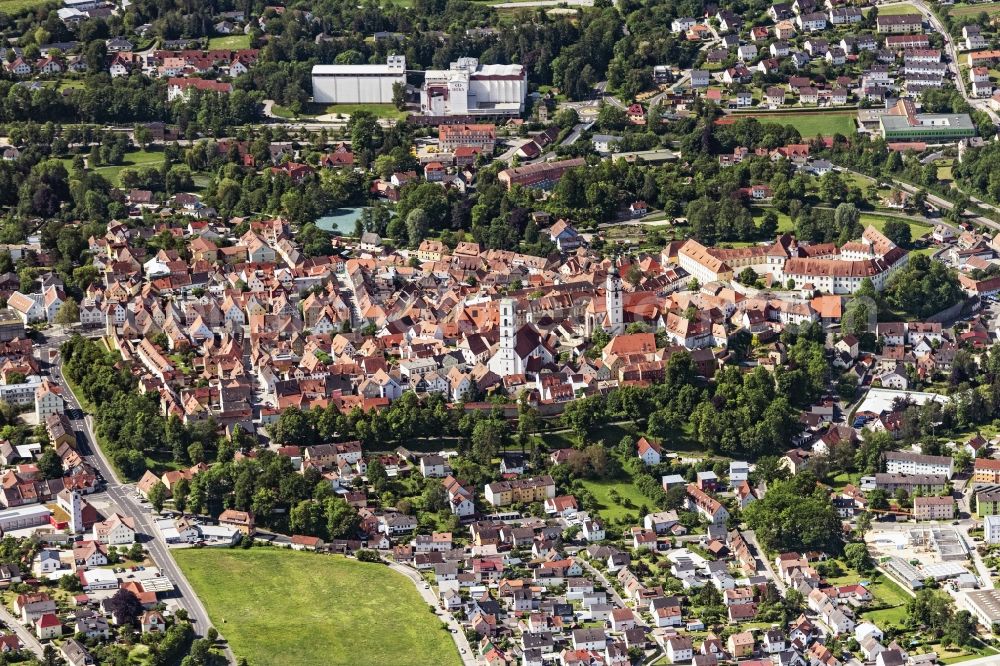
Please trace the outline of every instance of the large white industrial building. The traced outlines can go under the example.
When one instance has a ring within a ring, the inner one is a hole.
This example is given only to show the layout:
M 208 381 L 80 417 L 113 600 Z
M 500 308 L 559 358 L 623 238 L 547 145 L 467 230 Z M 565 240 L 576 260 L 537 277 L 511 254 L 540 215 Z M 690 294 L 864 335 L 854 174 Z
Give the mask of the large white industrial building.
M 404 56 L 394 55 L 388 57 L 385 65 L 315 65 L 312 70 L 313 99 L 315 103 L 326 104 L 388 104 L 393 102 L 393 87 L 395 83 L 406 84 L 406 62 Z
M 449 70 L 428 70 L 425 74 L 425 80 L 421 93 L 421 110 L 424 114 L 438 116 L 477 115 L 518 115 L 522 113 L 528 89 L 525 68 L 520 65 L 480 65 L 477 58 L 464 57 L 451 64 Z

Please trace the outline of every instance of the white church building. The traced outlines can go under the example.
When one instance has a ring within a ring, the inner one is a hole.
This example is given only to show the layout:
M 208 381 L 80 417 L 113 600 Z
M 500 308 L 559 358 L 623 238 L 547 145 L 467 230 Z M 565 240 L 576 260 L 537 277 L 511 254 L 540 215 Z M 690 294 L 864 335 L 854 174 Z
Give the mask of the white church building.
M 498 376 L 503 377 L 537 371 L 540 367 L 555 361 L 557 354 L 553 346 L 547 344 L 543 335 L 531 324 L 519 325 L 517 310 L 517 301 L 507 298 L 499 301 L 500 342 L 497 350 L 488 362 L 489 369 Z

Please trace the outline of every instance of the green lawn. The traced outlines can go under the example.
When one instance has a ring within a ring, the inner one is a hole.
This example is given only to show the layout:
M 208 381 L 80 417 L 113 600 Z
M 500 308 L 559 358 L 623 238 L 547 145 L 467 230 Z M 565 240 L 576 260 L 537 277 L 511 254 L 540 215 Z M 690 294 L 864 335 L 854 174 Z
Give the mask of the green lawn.
M 997 654 L 997 650 L 985 644 L 980 641 L 978 645 L 968 648 L 957 648 L 953 646 L 945 647 L 940 644 L 936 644 L 932 646 L 933 651 L 937 653 L 940 663 L 945 664 L 952 664 L 959 663 Z
M 213 623 L 230 644 L 237 658 L 245 657 L 253 666 L 322 664 L 352 666 L 392 664 L 458 666 L 461 662 L 450 634 L 432 614 L 409 580 L 379 564 L 363 563 L 339 557 L 268 548 L 239 550 L 205 548 L 175 550 L 175 557 L 207 608 Z
M 211 37 L 208 42 L 208 49 L 229 49 L 233 50 L 246 49 L 250 47 L 250 35 L 236 34 L 234 35 Z
M 860 221 L 863 226 L 870 225 L 883 232 L 886 222 L 893 217 L 875 214 L 862 213 Z M 915 240 L 933 231 L 933 227 L 909 219 L 901 218 L 910 226 L 911 238 Z
M 920 14 L 919 10 L 913 5 L 906 3 L 882 6 L 878 7 L 879 14 L 884 16 L 908 14 Z
M 48 4 L 48 0 L 0 0 L 0 13 L 11 14 L 18 14 L 25 10 L 30 9 Z
M 832 111 L 811 113 L 783 112 L 738 114 L 733 114 L 737 117 L 748 115 L 755 117 L 760 123 L 772 123 L 790 125 L 796 128 L 803 137 L 810 139 L 818 135 L 829 136 L 839 133 L 849 137 L 856 132 L 856 113 L 852 111 Z
M 637 519 L 639 513 L 639 509 L 643 504 L 652 509 L 652 501 L 640 492 L 629 477 L 628 479 L 593 481 L 588 480 L 582 481 L 583 486 L 592 494 L 601 508 L 599 512 L 604 519 L 611 521 L 623 520 L 628 514 Z M 612 490 L 616 491 L 619 497 L 619 501 L 612 500 L 610 494 Z M 621 502 L 627 500 L 632 503 L 631 507 L 624 506 Z
M 759 227 L 763 217 L 767 210 L 772 210 L 777 216 L 778 222 L 777 233 L 795 233 L 795 225 L 787 214 L 776 209 L 764 208 L 754 208 L 753 215 L 756 223 Z
M 120 175 L 123 170 L 129 168 L 138 168 L 152 166 L 158 166 L 162 163 L 164 156 L 161 151 L 136 150 L 126 153 L 122 165 L 103 165 L 95 167 L 93 171 L 102 175 L 114 186 L 120 185 Z M 72 158 L 61 158 L 67 169 L 71 169 Z
M 872 610 L 865 611 L 861 614 L 863 618 L 869 620 L 883 628 L 889 625 L 901 626 L 906 618 L 906 603 L 911 598 L 909 594 L 886 576 L 878 572 L 868 575 L 863 575 L 856 571 L 848 568 L 841 561 L 841 567 L 847 569 L 842 576 L 827 578 L 829 584 L 839 586 L 864 582 L 866 587 L 873 594 Z
M 346 116 L 350 115 L 359 111 L 368 111 L 380 118 L 400 120 L 406 117 L 407 113 L 399 111 L 393 104 L 332 104 L 318 107 L 317 115 L 322 114 L 340 114 Z

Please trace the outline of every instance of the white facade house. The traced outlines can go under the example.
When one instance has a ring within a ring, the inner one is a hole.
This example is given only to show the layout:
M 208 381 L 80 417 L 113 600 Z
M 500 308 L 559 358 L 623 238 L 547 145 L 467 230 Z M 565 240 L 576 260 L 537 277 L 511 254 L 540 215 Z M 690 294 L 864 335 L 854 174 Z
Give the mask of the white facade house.
M 135 542 L 136 532 L 134 519 L 128 516 L 124 516 L 116 513 L 107 520 L 95 523 L 92 529 L 92 539 L 102 544 L 109 545 L 129 545 Z
M 945 456 L 929 456 L 903 451 L 890 451 L 885 454 L 886 470 L 888 474 L 905 474 L 909 475 L 922 474 L 944 475 L 950 479 L 953 473 L 953 458 Z
M 388 57 L 385 65 L 372 65 L 368 64 L 350 65 L 326 64 L 314 65 L 312 71 L 313 99 L 315 103 L 324 104 L 379 103 L 388 104 L 393 102 L 393 86 L 398 83 L 402 85 L 406 84 L 406 62 L 404 56 L 394 55 Z
M 1000 515 L 993 515 L 984 517 L 984 539 L 986 543 L 991 545 L 1000 543 Z
M 39 423 L 44 423 L 47 417 L 53 414 L 62 414 L 65 410 L 64 398 L 60 395 L 58 386 L 46 380 L 45 380 L 35 388 L 35 413 Z

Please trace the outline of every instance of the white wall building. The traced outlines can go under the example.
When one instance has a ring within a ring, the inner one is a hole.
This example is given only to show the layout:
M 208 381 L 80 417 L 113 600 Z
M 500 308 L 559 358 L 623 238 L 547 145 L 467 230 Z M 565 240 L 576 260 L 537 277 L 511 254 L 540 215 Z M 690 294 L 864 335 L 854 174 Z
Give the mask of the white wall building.
M 953 473 L 953 458 L 945 456 L 929 456 L 903 451 L 890 451 L 885 454 L 886 470 L 888 474 L 925 474 L 944 475 L 949 479 Z
M 421 110 L 424 114 L 437 116 L 458 115 L 518 115 L 524 112 L 524 102 L 528 91 L 526 71 L 522 65 L 480 65 L 478 59 L 463 57 L 452 63 L 448 70 L 428 70 L 425 74 L 425 80 L 421 92 Z
M 986 543 L 991 545 L 1000 543 L 1000 515 L 992 515 L 984 517 L 984 539 Z
M 404 56 L 394 55 L 388 57 L 385 65 L 362 64 L 358 65 L 314 65 L 312 71 L 313 96 L 314 102 L 322 104 L 382 103 L 388 104 L 393 102 L 393 85 L 397 83 L 406 84 L 406 62 Z

